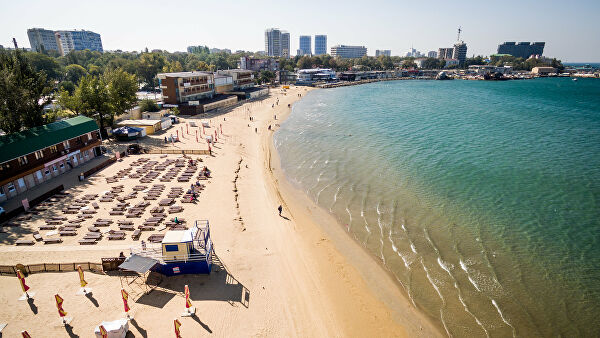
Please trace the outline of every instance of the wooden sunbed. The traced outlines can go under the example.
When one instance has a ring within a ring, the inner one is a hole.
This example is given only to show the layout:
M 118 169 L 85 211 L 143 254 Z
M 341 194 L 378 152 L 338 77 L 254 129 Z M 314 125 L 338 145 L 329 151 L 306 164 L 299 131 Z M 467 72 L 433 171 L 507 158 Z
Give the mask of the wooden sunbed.
M 62 230 L 64 231 L 59 231 L 59 235 L 62 236 L 76 236 L 78 232 L 74 231 Z
M 94 209 L 99 209 L 99 205 L 95 202 L 94 203 L 93 201 L 92 206 Z
M 141 234 L 141 230 L 138 229 L 134 231 L 131 236 L 132 238 L 132 239 L 136 240 L 139 239 L 139 238 Z
M 35 243 L 36 242 L 32 240 L 20 239 L 15 242 L 15 245 L 19 246 L 22 245 L 34 245 Z
M 174 199 L 170 198 L 166 198 L 168 199 L 162 199 L 159 203 L 160 206 L 166 206 L 170 205 L 174 203 Z
M 38 231 L 34 231 L 36 232 L 32 232 L 34 233 L 32 234 L 35 240 L 38 241 L 42 241 L 43 239 L 41 235 L 40 235 Z
M 121 230 L 134 231 L 135 229 L 133 225 L 119 225 L 119 229 Z
M 163 240 L 165 235 L 163 234 L 153 234 L 149 236 L 148 241 L 152 243 L 159 243 Z
M 88 231 L 93 232 L 99 232 L 100 230 L 100 229 L 94 226 L 90 226 L 89 228 L 88 226 Z
M 44 244 L 54 244 L 61 243 L 62 241 L 62 239 L 60 238 L 47 238 L 43 239 Z
M 127 220 L 118 220 L 117 223 L 121 225 L 133 225 L 133 221 Z
M 115 234 L 109 234 L 108 236 L 108 240 L 124 240 L 125 238 L 125 234 L 123 233 L 119 233 Z
M 102 234 L 97 232 L 88 232 L 90 233 L 86 233 L 86 236 L 85 234 L 84 239 L 100 239 L 102 236 Z
M 56 228 L 56 226 L 54 225 L 41 225 L 39 228 L 39 230 L 55 230 Z
M 109 210 L 109 215 L 114 216 L 120 215 L 124 215 L 124 211 L 120 210 L 111 210 L 110 212 Z
M 97 243 L 97 240 L 95 239 L 82 239 L 77 242 L 81 245 L 93 245 Z

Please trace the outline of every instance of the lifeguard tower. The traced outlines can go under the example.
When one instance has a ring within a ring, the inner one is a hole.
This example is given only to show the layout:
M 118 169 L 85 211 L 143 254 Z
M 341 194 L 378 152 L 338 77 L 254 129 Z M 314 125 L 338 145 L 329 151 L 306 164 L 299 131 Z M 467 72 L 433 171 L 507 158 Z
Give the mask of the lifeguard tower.
M 158 263 L 148 268 L 151 270 L 167 276 L 171 276 L 183 274 L 209 274 L 212 267 L 212 262 L 213 250 L 208 220 L 197 220 L 191 229 L 183 230 L 173 230 L 167 231 L 161 243 L 152 245 L 133 247 L 131 249 L 132 256 L 139 256 L 152 259 Z

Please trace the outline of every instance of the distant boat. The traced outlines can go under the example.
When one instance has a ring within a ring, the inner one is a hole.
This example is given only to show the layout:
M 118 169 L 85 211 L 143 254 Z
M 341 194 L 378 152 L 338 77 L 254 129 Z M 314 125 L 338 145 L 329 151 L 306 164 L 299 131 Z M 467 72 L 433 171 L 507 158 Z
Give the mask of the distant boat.
M 573 78 L 572 81 L 576 81 L 575 82 L 579 80 L 577 78 Z

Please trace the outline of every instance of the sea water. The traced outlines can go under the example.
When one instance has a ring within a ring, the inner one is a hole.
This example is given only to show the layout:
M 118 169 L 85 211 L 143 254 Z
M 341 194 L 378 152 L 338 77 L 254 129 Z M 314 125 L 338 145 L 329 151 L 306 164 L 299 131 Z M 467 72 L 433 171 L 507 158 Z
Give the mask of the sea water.
M 497 82 L 477 81 L 396 81 L 313 91 L 295 105 L 290 116 L 276 133 L 274 139 L 286 176 L 322 207 L 331 212 L 345 229 L 383 263 L 394 275 L 412 303 L 436 321 L 448 336 L 600 336 L 600 79 L 545 78 L 541 79 Z

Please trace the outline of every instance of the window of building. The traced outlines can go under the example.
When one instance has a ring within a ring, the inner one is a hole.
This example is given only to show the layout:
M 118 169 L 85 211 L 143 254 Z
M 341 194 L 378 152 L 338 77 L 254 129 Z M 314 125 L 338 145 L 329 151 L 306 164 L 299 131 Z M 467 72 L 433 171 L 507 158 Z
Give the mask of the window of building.
M 61 170 L 64 169 L 64 163 L 61 163 L 60 166 Z
M 14 184 L 12 183 L 10 183 L 6 186 L 8 186 L 8 191 L 9 193 L 14 191 L 16 190 Z
M 45 174 L 46 176 L 50 175 L 50 173 L 49 169 L 45 169 L 44 175 Z
M 22 156 L 17 160 L 19 160 L 19 164 L 22 165 L 26 165 L 28 162 L 28 160 L 26 156 Z
M 67 141 L 63 141 L 64 150 L 65 149 L 69 149 L 70 147 L 70 143 L 69 145 L 68 139 Z
M 49 147 L 51 153 L 56 153 L 57 151 L 57 146 L 55 145 Z
M 17 181 L 18 184 L 20 188 L 25 188 L 25 183 L 23 178 L 19 178 Z
M 4 187 L 2 186 L 0 186 L 0 196 L 4 196 L 5 194 Z
M 40 150 L 39 150 L 35 152 L 35 156 L 38 161 L 40 159 L 43 158 L 43 152 Z
M 10 169 L 10 164 L 7 162 L 0 164 L 0 171 L 2 171 Z
M 36 174 L 38 181 L 41 181 L 43 178 L 42 173 L 41 171 L 37 171 Z
M 178 245 L 165 245 L 164 248 L 165 246 L 165 251 L 168 252 L 174 252 L 178 251 Z
M 54 165 L 53 164 L 52 169 L 55 173 L 57 171 L 57 167 L 58 166 Z

